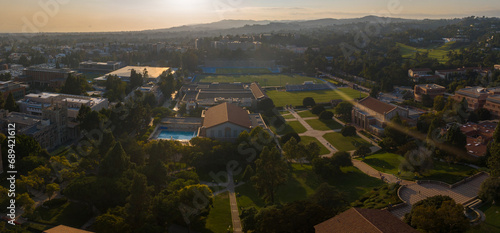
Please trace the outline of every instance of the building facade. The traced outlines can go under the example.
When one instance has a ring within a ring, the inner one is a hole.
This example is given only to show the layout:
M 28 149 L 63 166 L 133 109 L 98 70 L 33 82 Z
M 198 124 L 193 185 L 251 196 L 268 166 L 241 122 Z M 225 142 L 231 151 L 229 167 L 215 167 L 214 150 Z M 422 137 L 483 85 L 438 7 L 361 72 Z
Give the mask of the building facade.
M 435 84 L 423 84 L 419 85 L 415 85 L 414 88 L 414 97 L 416 101 L 421 102 L 424 95 L 428 95 L 431 99 L 433 99 L 437 96 L 443 96 L 446 90 L 446 88 L 442 86 Z
M 389 122 L 394 116 L 398 115 L 402 118 L 408 118 L 409 110 L 401 107 L 385 103 L 374 98 L 370 97 L 366 97 L 355 104 L 352 111 L 352 123 L 368 131 L 378 135 L 382 135 L 387 122 Z
M 77 72 L 67 69 L 48 69 L 42 68 L 30 67 L 23 70 L 23 77 L 19 77 L 18 80 L 28 83 L 36 87 L 41 87 L 60 88 L 63 86 L 67 78 L 71 75 L 75 75 Z

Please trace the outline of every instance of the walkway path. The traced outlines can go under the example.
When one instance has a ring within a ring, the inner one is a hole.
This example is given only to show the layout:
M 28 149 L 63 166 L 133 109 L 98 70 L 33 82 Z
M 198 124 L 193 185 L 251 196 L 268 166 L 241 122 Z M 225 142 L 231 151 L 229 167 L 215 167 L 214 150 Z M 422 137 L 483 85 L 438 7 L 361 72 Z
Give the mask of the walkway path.
M 367 164 L 359 160 L 353 159 L 352 161 L 354 166 L 360 170 L 364 173 L 372 177 L 374 177 L 382 180 L 388 183 L 396 183 L 400 182 L 402 185 L 406 184 L 415 183 L 413 182 L 399 179 L 399 178 L 391 174 L 381 172 L 373 168 Z
M 439 184 L 433 183 L 422 183 L 418 184 L 414 182 L 408 184 L 401 188 L 400 192 L 400 196 L 408 205 L 404 207 L 396 209 L 391 211 L 394 215 L 400 218 L 403 218 L 405 214 L 410 212 L 411 206 L 417 202 L 426 198 L 438 195 L 444 195 L 448 196 L 452 198 L 458 203 L 462 204 L 474 198 L 478 195 L 481 183 L 490 176 L 485 173 L 483 175 L 477 176 L 465 183 L 451 189 L 448 187 Z
M 233 175 L 231 170 L 228 170 L 228 186 L 230 203 L 231 213 L 232 223 L 233 229 L 233 233 L 242 233 L 242 227 L 239 215 L 239 211 L 238 209 L 236 197 L 234 187 Z
M 338 132 L 341 130 L 330 130 L 322 131 L 313 129 L 305 120 L 306 119 L 318 119 L 317 117 L 313 117 L 303 118 L 293 109 L 288 109 L 289 111 L 296 119 L 298 121 L 305 127 L 307 131 L 303 133 L 299 134 L 299 136 L 308 136 L 316 138 L 321 144 L 327 148 L 330 152 L 329 154 L 321 155 L 324 157 L 331 157 L 334 153 L 338 151 L 338 150 L 329 143 L 323 136 L 324 134 L 332 132 Z

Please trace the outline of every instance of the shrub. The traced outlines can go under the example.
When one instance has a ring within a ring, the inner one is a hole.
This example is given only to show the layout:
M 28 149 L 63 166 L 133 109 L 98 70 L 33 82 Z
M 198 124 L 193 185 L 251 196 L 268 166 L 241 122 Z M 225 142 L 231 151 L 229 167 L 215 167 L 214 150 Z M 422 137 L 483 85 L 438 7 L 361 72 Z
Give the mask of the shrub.
M 284 145 L 287 142 L 293 137 L 296 139 L 297 143 L 301 141 L 301 139 L 299 135 L 295 132 L 290 132 L 286 134 L 280 138 L 280 142 Z

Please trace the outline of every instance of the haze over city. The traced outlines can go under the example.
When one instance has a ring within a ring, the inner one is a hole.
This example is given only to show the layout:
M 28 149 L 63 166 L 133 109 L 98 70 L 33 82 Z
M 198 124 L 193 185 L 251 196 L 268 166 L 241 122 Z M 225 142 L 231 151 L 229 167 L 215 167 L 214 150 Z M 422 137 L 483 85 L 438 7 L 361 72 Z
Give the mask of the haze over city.
M 143 1 L 121 0 L 90 0 L 86 1 L 66 0 L 29 0 L 25 1 L 4 1 L 0 13 L 0 32 L 9 32 L 13 33 L 24 32 L 23 27 L 27 21 L 44 26 L 36 28 L 41 32 L 89 32 L 112 31 L 130 31 L 165 28 L 184 25 L 216 22 L 224 19 L 251 20 L 305 20 L 325 18 L 353 18 L 371 15 L 418 19 L 429 18 L 433 19 L 463 17 L 472 15 L 492 17 L 500 15 L 500 1 L 492 0 L 480 0 L 476 1 L 456 0 L 433 1 L 429 0 L 418 1 L 406 0 L 377 1 L 365 0 L 343 1 L 337 0 L 331 1 L 323 0 L 301 1 L 297 0 L 287 1 L 281 0 L 275 1 L 253 0 L 150 0 Z M 45 12 L 48 17 L 43 16 L 40 12 Z M 398 11 L 390 11 L 391 7 Z

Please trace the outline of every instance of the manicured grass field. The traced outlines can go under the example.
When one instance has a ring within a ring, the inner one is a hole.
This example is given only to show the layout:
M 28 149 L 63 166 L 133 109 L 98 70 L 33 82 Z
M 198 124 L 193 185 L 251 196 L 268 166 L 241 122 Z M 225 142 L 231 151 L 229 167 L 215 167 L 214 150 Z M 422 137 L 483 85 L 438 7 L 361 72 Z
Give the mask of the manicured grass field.
M 272 72 L 268 69 L 264 68 L 217 68 L 216 71 L 217 74 L 240 74 L 259 73 L 270 73 Z
M 320 148 L 320 155 L 329 154 L 330 152 L 319 140 L 313 137 L 307 136 L 301 136 L 301 142 L 306 144 L 312 142 L 316 142 Z
M 204 76 L 199 76 L 197 79 L 198 82 L 218 82 L 222 83 L 243 82 L 241 83 L 258 82 L 262 86 L 284 86 L 287 84 L 301 84 L 307 81 L 313 81 L 316 83 L 325 83 L 320 80 L 313 77 L 309 77 L 297 75 L 272 74 L 265 74 L 263 75 L 226 75 Z
M 336 121 L 332 119 L 330 120 L 312 119 L 310 120 L 306 120 L 306 121 L 313 129 L 318 130 L 324 131 L 328 130 L 332 130 L 341 129 L 342 127 L 343 126 Z
M 271 126 L 271 130 L 275 133 L 279 135 L 283 135 L 287 133 L 294 132 L 299 133 L 297 134 L 303 133 L 307 131 L 306 129 L 300 122 L 296 121 L 288 121 L 285 125 L 280 128 L 279 129 L 274 126 Z
M 471 175 L 476 171 L 472 167 L 456 164 L 450 164 L 434 160 L 434 166 L 432 170 L 423 176 L 416 179 L 436 180 L 445 182 L 449 184 L 452 184 L 461 180 Z M 404 160 L 403 156 L 391 153 L 384 152 L 380 152 L 366 157 L 363 161 L 377 170 L 387 173 L 397 175 L 399 168 L 400 163 Z M 413 173 L 409 172 L 403 172 L 400 174 L 400 178 L 413 180 L 415 178 Z
M 488 204 L 481 207 L 480 210 L 484 212 L 486 216 L 486 221 L 482 222 L 477 226 L 471 227 L 473 228 L 466 232 L 471 233 L 487 233 L 500 232 L 500 206 L 498 205 L 494 205 Z
M 345 137 L 341 134 L 340 133 L 332 132 L 333 133 L 328 133 L 322 136 L 330 143 L 330 144 L 338 150 L 343 151 L 348 151 L 355 150 L 362 145 L 365 145 L 370 146 L 370 144 L 360 137 L 358 136 L 353 136 Z
M 314 173 L 311 165 L 305 164 L 302 166 L 298 164 L 292 164 L 293 169 L 290 174 L 287 182 L 283 185 L 279 187 L 276 193 L 276 200 L 282 203 L 292 202 L 298 200 L 305 200 L 308 196 L 312 195 L 320 184 L 326 181 Z M 339 191 L 343 192 L 346 198 L 349 202 L 353 202 L 369 191 L 384 184 L 384 182 L 380 180 L 369 176 L 363 173 L 355 167 L 342 168 L 343 173 L 332 180 L 329 184 L 335 186 Z M 259 208 L 264 206 L 265 204 L 259 196 L 257 192 L 253 187 L 251 183 L 247 183 L 236 188 L 238 205 L 244 208 L 251 206 L 255 206 Z
M 453 51 L 458 52 L 459 50 L 460 49 L 456 49 L 452 50 L 450 47 L 456 42 L 450 42 L 440 46 L 435 46 L 427 48 L 417 48 L 400 43 L 396 43 L 399 48 L 403 58 L 415 58 L 415 55 L 417 52 L 422 53 L 429 52 L 429 57 L 437 59 L 440 63 L 444 63 L 448 61 L 449 59 L 446 55 L 449 51 Z
M 281 116 L 285 119 L 295 119 L 295 117 L 291 114 L 285 114 L 287 115 L 283 115 Z
M 310 111 L 309 110 L 305 110 L 305 111 L 298 112 L 298 115 L 302 117 L 302 118 L 313 117 L 318 117 L 318 116 L 314 114 Z
M 224 192 L 214 197 L 213 203 L 213 207 L 211 208 L 209 213 L 206 219 L 205 229 L 203 229 L 199 232 L 206 233 L 211 233 L 226 232 L 228 227 L 228 226 L 232 225 L 229 197 L 228 192 Z
M 293 92 L 277 91 L 266 91 L 267 95 L 274 101 L 275 106 L 280 107 L 290 104 L 294 106 L 301 106 L 302 102 L 305 97 L 313 97 L 316 103 L 323 102 L 328 102 L 333 99 L 337 99 L 350 100 L 360 97 L 360 92 L 356 90 L 349 88 L 339 88 L 336 90 L 308 91 Z M 367 95 L 361 92 L 361 97 L 366 97 Z

